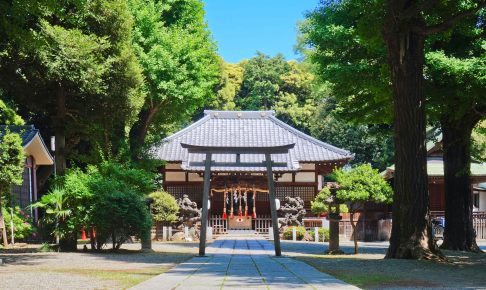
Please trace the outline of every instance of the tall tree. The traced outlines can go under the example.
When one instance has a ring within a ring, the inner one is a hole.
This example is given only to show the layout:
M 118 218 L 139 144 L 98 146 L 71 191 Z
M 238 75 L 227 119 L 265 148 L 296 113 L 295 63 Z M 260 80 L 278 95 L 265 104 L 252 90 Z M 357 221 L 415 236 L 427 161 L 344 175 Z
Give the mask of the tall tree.
M 4 3 L 5 8 L 13 13 L 3 15 L 2 25 L 7 29 L 4 41 L 7 48 L 0 58 L 2 73 L 8 76 L 0 84 L 4 89 L 6 96 L 12 98 L 44 126 L 45 131 L 56 135 L 56 162 L 58 173 L 62 175 L 65 170 L 67 157 L 73 158 L 73 154 L 67 156 L 66 145 L 71 153 L 76 146 L 87 155 L 91 152 L 97 152 L 96 147 L 101 147 L 106 153 L 117 146 L 118 138 L 123 137 L 127 119 L 133 118 L 131 111 L 136 111 L 137 101 L 140 97 L 136 90 L 141 81 L 141 75 L 131 47 L 131 18 L 124 0 L 98 0 L 86 2 L 73 0 L 61 3 L 51 3 L 35 2 L 27 5 L 26 1 Z M 31 15 L 30 10 L 39 13 Z
M 160 140 L 168 125 L 177 124 L 191 116 L 197 109 L 213 99 L 214 90 L 219 78 L 219 65 L 213 41 L 205 23 L 203 5 L 200 0 L 176 0 L 168 1 L 146 0 L 129 0 L 130 9 L 135 21 L 135 31 L 132 42 L 143 71 L 145 79 L 144 90 L 147 96 L 135 123 L 130 132 L 130 146 L 132 154 L 135 158 L 147 147 L 154 142 Z
M 388 49 L 388 59 L 393 90 L 394 108 L 395 143 L 396 149 L 395 153 L 396 163 L 395 185 L 396 195 L 394 208 L 404 209 L 393 212 L 394 223 L 387 258 L 425 258 L 439 254 L 431 238 L 430 220 L 428 216 L 428 205 L 425 138 L 425 101 L 423 72 L 425 57 L 425 41 L 432 35 L 449 30 L 465 18 L 474 14 L 483 7 L 486 3 L 477 4 L 472 1 L 457 1 L 442 3 L 431 1 L 426 2 L 406 0 L 387 0 L 383 35 Z M 427 24 L 426 17 L 434 18 Z M 446 179 L 448 174 L 448 165 L 446 165 Z M 406 208 L 411 205 L 414 210 Z
M 222 59 L 220 60 L 221 72 L 220 81 L 216 89 L 216 97 L 214 101 L 209 106 L 216 109 L 227 110 L 233 110 L 236 108 L 235 97 L 240 91 L 243 79 L 243 70 L 244 62 L 236 64 L 227 63 Z
M 393 119 L 395 132 L 395 159 L 400 171 L 396 173 L 394 208 L 401 208 L 394 211 L 394 224 L 389 257 L 404 258 L 421 258 L 438 253 L 430 238 L 430 223 L 428 215 L 428 204 L 425 143 L 425 102 L 423 73 L 425 41 L 431 41 L 428 35 L 447 30 L 464 17 L 473 14 L 481 7 L 471 2 L 462 1 L 447 4 L 430 1 L 426 4 L 419 1 L 381 1 L 371 2 L 370 1 L 334 1 L 311 14 L 303 28 L 315 50 L 310 55 L 330 79 L 338 93 L 342 92 L 338 104 L 341 108 L 339 112 L 346 114 L 352 119 L 360 118 L 366 120 L 386 122 Z M 389 70 L 382 65 L 388 61 Z M 386 103 L 393 104 L 394 110 L 389 107 Z M 361 13 L 364 9 L 370 13 Z M 454 11 L 463 11 L 456 15 Z M 353 78 L 353 82 L 346 81 Z
M 247 110 L 266 110 L 271 109 L 275 102 L 280 89 L 284 82 L 281 77 L 283 75 L 290 72 L 290 66 L 281 54 L 271 57 L 258 51 L 256 56 L 248 60 L 244 65 L 243 81 L 239 92 L 236 98 L 236 103 L 238 107 Z
M 478 17 L 470 17 L 456 28 L 432 44 L 437 51 L 426 53 L 426 86 L 433 86 L 434 90 L 428 90 L 428 98 L 432 112 L 441 124 L 444 165 L 445 193 L 445 224 L 444 241 L 441 248 L 453 250 L 480 251 L 476 242 L 472 216 L 473 202 L 470 177 L 472 138 L 472 131 L 486 115 L 486 99 L 484 95 L 486 88 L 486 48 L 483 43 L 486 35 L 486 27 L 484 15 L 479 13 Z

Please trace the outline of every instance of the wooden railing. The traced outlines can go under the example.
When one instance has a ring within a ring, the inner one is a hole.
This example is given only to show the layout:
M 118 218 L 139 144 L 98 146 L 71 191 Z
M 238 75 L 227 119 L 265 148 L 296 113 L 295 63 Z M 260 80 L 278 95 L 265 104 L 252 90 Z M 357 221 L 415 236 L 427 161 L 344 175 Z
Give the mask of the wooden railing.
M 209 226 L 213 228 L 213 234 L 227 234 L 227 220 L 222 218 L 222 216 L 220 215 L 212 215 L 209 220 Z
M 255 218 L 257 219 L 253 219 L 253 225 L 252 225 L 256 232 L 260 234 L 268 234 L 269 228 L 270 227 L 272 226 L 272 220 L 270 216 L 263 216 L 259 217 Z
M 209 220 L 209 224 L 213 229 L 213 234 L 227 234 L 227 220 L 220 215 L 212 215 Z M 271 216 L 261 216 L 252 220 L 252 227 L 257 233 L 262 234 L 268 234 L 268 228 L 272 226 Z

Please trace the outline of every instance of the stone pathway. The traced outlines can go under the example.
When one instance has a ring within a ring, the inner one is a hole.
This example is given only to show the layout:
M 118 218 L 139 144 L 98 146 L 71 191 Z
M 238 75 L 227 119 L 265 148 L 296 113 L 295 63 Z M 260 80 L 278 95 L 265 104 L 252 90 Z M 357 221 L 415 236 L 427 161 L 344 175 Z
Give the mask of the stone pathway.
M 306 289 L 358 289 L 316 269 L 302 262 L 286 257 L 275 257 L 273 244 L 265 240 L 248 238 L 238 239 L 219 239 L 214 242 L 206 249 L 207 257 L 195 257 L 179 265 L 167 272 L 146 281 L 130 289 L 175 289 L 179 290 L 188 289 Z

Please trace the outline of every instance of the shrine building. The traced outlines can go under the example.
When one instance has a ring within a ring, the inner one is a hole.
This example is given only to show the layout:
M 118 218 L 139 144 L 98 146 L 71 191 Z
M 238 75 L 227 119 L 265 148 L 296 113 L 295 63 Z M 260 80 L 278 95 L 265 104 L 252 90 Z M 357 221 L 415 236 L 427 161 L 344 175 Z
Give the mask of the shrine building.
M 275 117 L 274 111 L 216 111 L 206 110 L 204 117 L 186 128 L 164 139 L 162 143 L 152 151 L 156 158 L 167 163 L 161 168 L 164 189 L 178 199 L 186 195 L 201 208 L 205 154 L 189 154 L 186 146 L 222 147 L 236 147 L 241 148 L 283 146 L 293 145 L 287 154 L 271 154 L 276 198 L 283 203 L 286 197 L 301 197 L 304 201 L 307 215 L 311 216 L 310 203 L 321 189 L 324 182 L 324 177 L 337 167 L 342 167 L 353 157 L 352 153 L 318 140 L 292 127 Z M 213 154 L 211 160 L 211 177 L 209 201 L 209 221 L 211 226 L 219 226 L 222 231 L 230 229 L 243 229 L 261 231 L 268 230 L 270 220 L 270 207 L 266 175 L 267 169 L 264 165 L 265 154 Z

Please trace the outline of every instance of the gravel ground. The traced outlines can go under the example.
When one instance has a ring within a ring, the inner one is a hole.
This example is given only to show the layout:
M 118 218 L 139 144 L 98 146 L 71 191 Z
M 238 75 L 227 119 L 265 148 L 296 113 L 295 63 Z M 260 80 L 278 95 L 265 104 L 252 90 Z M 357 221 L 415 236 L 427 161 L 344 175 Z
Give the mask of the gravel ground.
M 0 259 L 4 260 L 0 268 L 0 289 L 125 289 L 166 271 L 181 262 L 197 254 L 197 243 L 153 243 L 154 252 L 140 252 L 140 244 L 125 244 L 119 254 L 107 251 L 100 253 L 79 252 L 73 253 L 39 253 L 34 250 L 39 246 L 31 246 L 5 251 L 0 250 Z M 327 248 L 327 243 L 296 242 L 282 241 L 283 254 L 306 262 L 324 272 L 365 289 L 420 289 L 427 288 L 450 289 L 486 289 L 486 254 L 475 254 L 451 252 L 445 252 L 451 263 L 441 264 L 425 261 L 387 260 L 383 259 L 389 244 L 385 242 L 371 243 L 360 243 L 360 255 L 351 255 L 354 246 L 348 242 L 341 243 L 341 248 L 348 254 L 337 256 L 322 255 Z M 479 245 L 486 251 L 486 241 Z
M 429 261 L 400 260 L 384 259 L 388 246 L 388 242 L 378 243 L 360 243 L 360 254 L 356 255 L 352 254 L 353 250 L 352 244 L 347 242 L 341 244 L 341 249 L 347 254 L 332 256 L 322 254 L 327 248 L 327 244 L 322 244 L 283 241 L 282 247 L 285 254 L 306 262 L 324 272 L 332 275 L 344 281 L 365 289 L 422 289 L 426 288 L 447 289 L 486 289 L 486 254 L 474 254 L 462 252 L 443 251 L 449 261 L 448 263 L 440 263 Z M 486 249 L 486 242 L 482 241 L 480 245 L 482 249 Z
M 80 252 L 70 253 L 44 252 L 46 253 L 35 252 L 36 248 L 32 246 L 0 252 L 0 258 L 4 262 L 0 269 L 0 289 L 122 289 L 127 288 L 166 271 L 181 262 L 193 256 L 196 252 L 196 243 L 153 243 L 154 252 L 139 252 L 140 244 L 129 244 L 124 246 L 120 253 L 103 252 L 99 253 Z

